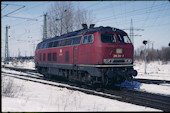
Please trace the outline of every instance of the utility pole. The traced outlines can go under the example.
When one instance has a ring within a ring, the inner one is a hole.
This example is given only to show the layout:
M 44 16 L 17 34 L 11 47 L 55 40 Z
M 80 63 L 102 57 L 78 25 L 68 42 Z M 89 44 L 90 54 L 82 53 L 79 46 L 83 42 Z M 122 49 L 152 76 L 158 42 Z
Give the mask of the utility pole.
M 152 42 L 152 52 L 154 48 L 154 42 Z
M 9 62 L 9 57 L 8 44 L 8 29 L 10 29 L 10 26 L 6 26 L 6 33 L 5 46 L 5 64 L 8 64 Z
M 134 36 L 143 36 L 141 35 L 134 35 L 134 31 L 133 33 L 134 30 L 140 31 L 139 30 L 143 31 L 145 29 L 137 29 L 133 28 L 133 22 L 131 18 L 131 20 L 130 29 L 122 29 L 125 30 L 130 30 L 130 38 L 132 42 L 133 46 L 134 46 Z M 134 47 L 133 48 L 133 57 L 134 55 Z
M 44 19 L 43 32 L 43 40 L 46 39 L 47 39 L 47 13 L 44 14 Z
M 27 51 L 25 51 L 25 57 L 28 56 L 26 55 Z
M 145 63 L 145 75 L 146 73 L 146 44 L 148 43 L 145 39 L 143 42 L 144 46 L 145 44 L 145 49 L 144 56 L 145 58 L 144 57 Z
M 21 57 L 21 53 L 19 47 L 18 50 L 18 57 Z
M 131 20 L 130 29 L 122 29 L 125 30 L 130 30 L 130 38 L 132 42 L 132 43 L 134 47 L 134 36 L 143 36 L 141 35 L 134 35 L 134 30 L 138 31 L 142 30 L 140 31 L 144 31 L 144 29 L 140 29 L 136 28 L 133 27 L 133 22 L 131 18 Z
M 34 57 L 35 46 L 35 42 L 32 42 L 33 46 L 33 55 Z
M 133 46 L 134 45 L 133 32 L 133 23 L 131 18 L 130 32 L 130 38 L 132 42 Z

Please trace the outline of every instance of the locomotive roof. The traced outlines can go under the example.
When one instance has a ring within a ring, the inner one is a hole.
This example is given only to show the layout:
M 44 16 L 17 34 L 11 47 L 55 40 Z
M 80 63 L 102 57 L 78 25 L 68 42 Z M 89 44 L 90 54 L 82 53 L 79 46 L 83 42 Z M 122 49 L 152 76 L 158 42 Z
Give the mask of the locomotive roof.
M 90 33 L 99 32 L 99 31 L 102 32 L 114 32 L 112 31 L 119 33 L 126 33 L 124 31 L 119 29 L 110 27 L 106 27 L 100 26 L 101 27 L 96 27 L 87 29 L 83 29 L 75 31 L 65 34 L 64 34 L 60 36 L 56 36 L 52 38 L 49 38 L 42 41 L 42 42 L 46 42 L 58 39 L 61 39 L 73 36 L 81 35 Z

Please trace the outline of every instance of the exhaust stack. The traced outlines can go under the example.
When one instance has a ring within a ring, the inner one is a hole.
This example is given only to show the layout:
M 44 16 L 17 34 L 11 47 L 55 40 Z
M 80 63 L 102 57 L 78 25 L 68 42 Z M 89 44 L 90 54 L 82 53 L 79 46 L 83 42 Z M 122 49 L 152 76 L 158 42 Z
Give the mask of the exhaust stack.
M 88 28 L 94 28 L 95 24 L 90 24 L 90 27 Z
M 87 29 L 88 28 L 87 24 L 82 24 L 83 29 Z

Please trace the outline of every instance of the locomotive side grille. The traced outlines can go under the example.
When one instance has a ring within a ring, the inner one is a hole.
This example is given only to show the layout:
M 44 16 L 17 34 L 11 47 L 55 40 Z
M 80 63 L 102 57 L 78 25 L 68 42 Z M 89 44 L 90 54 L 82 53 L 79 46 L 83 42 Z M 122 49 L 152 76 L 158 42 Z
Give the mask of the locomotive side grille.
M 104 59 L 104 64 L 128 64 L 132 63 L 132 59 Z
M 112 61 L 116 63 L 117 62 L 125 62 L 125 60 L 117 59 L 116 59 Z

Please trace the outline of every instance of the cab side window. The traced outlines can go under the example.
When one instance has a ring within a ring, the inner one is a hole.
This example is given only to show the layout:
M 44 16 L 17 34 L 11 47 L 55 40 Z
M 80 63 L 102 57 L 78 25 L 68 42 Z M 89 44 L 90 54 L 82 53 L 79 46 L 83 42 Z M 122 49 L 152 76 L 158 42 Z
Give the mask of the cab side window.
M 53 42 L 49 42 L 48 48 L 52 48 L 53 46 Z
M 93 42 L 93 38 L 92 35 L 89 35 L 88 38 L 88 43 L 92 43 Z
M 72 45 L 80 44 L 81 38 L 81 36 L 77 37 L 76 37 L 72 39 L 73 41 L 72 40 Z
M 83 44 L 93 43 L 93 35 L 86 35 L 85 37 L 84 35 Z
M 88 42 L 88 37 L 86 36 L 84 36 L 83 44 L 89 43 Z

